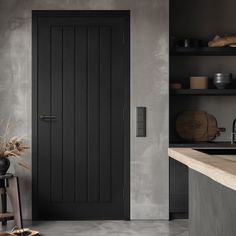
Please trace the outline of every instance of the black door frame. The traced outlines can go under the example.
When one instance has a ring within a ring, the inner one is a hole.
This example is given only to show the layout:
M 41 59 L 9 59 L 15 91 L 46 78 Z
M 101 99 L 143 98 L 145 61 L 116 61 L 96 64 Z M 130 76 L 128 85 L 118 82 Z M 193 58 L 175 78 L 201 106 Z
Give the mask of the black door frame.
M 125 46 L 125 52 L 127 52 L 125 65 L 127 65 L 125 69 L 125 95 L 124 102 L 125 100 L 124 109 L 124 194 L 124 220 L 130 220 L 130 11 L 128 10 L 111 10 L 107 11 L 101 10 L 67 10 L 63 11 L 51 10 L 33 10 L 32 13 L 32 215 L 33 219 L 37 219 L 37 188 L 38 178 L 37 180 L 38 172 L 38 150 L 37 145 L 38 141 L 37 139 L 38 101 L 37 99 L 38 95 L 38 83 L 37 60 L 37 47 L 38 49 L 37 40 L 37 27 L 38 17 L 59 17 L 84 16 L 89 17 L 93 16 L 97 17 L 101 16 L 112 17 L 124 17 L 127 23 L 124 34 Z

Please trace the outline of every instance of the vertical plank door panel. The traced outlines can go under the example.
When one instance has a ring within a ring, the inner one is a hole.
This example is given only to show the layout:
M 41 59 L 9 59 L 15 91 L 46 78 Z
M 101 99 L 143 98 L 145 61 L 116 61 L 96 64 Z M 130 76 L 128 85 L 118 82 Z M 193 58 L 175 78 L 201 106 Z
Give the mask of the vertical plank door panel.
M 62 41 L 63 37 L 62 32 L 62 26 L 54 26 L 51 30 L 51 115 L 56 116 L 56 120 L 51 122 L 51 164 L 52 162 L 51 169 L 51 202 L 58 202 L 62 201 L 63 197 L 62 195 L 63 191 L 63 184 L 62 186 L 63 176 L 62 169 L 63 165 L 62 160 L 63 162 L 63 145 L 62 141 L 63 137 L 62 126 L 63 117 L 62 110 L 63 99 L 62 93 L 63 87 L 62 74 L 63 70 L 62 51 L 63 50 L 62 45 Z
M 123 144 L 124 132 L 123 119 L 124 97 L 124 76 L 120 76 L 124 74 L 124 63 L 120 63 L 120 61 L 124 60 L 124 56 L 123 37 L 122 25 L 118 25 L 112 29 L 112 59 L 111 57 L 112 65 L 112 75 L 111 73 L 112 79 L 111 95 L 112 103 L 111 107 L 112 125 L 111 123 L 112 130 L 111 137 L 111 141 L 112 153 L 111 151 L 112 159 L 112 177 L 113 181 L 112 188 L 112 200 L 116 202 L 120 202 L 123 197 L 123 192 L 124 174 L 123 170 L 124 160 L 124 149 Z M 118 175 L 121 178 L 117 178 Z M 112 118 L 115 117 L 115 119 Z
M 110 148 L 111 136 L 111 96 L 110 92 L 111 82 L 111 27 L 101 27 L 100 34 L 100 52 L 101 50 L 100 59 L 100 130 L 103 132 L 100 132 L 100 198 L 101 202 L 111 202 L 111 152 Z
M 75 156 L 74 157 L 75 145 L 74 118 L 75 113 L 74 112 L 74 98 L 75 64 L 74 60 L 75 58 L 75 43 L 74 26 L 63 26 L 63 96 L 63 156 L 63 201 L 73 202 L 75 199 L 75 188 L 74 190 L 75 182 L 74 176 L 75 174 L 75 168 L 74 164 Z
M 51 165 L 50 158 L 50 122 L 46 122 L 40 119 L 40 115 L 50 114 L 50 61 L 50 40 L 50 27 L 43 22 L 39 25 L 38 29 L 39 35 L 38 42 L 38 90 L 43 92 L 38 94 L 38 146 L 41 148 L 38 148 L 38 156 L 43 158 L 38 158 L 38 198 L 42 204 L 50 200 L 50 169 Z M 47 209 L 44 210 L 47 212 Z
M 89 202 L 99 202 L 99 184 L 100 180 L 99 171 L 99 161 L 100 157 L 99 152 L 99 131 L 100 133 L 99 124 L 99 111 L 100 107 L 99 98 L 99 89 L 100 84 L 99 82 L 100 78 L 99 73 L 99 60 L 100 56 L 99 43 L 99 27 L 94 26 L 88 28 L 88 198 Z
M 75 101 L 75 118 L 76 122 L 75 127 L 76 136 L 75 140 L 76 150 L 75 154 L 76 176 L 76 201 L 81 202 L 88 202 L 88 140 L 88 133 L 87 135 L 88 127 L 88 72 L 88 27 L 76 27 L 76 49 L 75 51 L 76 55 L 76 59 L 75 63 L 76 67 L 75 88 L 76 88 Z

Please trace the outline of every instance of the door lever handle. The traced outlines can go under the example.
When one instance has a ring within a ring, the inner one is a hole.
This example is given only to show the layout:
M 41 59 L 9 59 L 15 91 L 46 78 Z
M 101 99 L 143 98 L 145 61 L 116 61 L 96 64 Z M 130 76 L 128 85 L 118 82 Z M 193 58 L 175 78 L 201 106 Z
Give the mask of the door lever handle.
M 38 117 L 42 120 L 56 120 L 56 116 L 42 115 L 41 115 Z

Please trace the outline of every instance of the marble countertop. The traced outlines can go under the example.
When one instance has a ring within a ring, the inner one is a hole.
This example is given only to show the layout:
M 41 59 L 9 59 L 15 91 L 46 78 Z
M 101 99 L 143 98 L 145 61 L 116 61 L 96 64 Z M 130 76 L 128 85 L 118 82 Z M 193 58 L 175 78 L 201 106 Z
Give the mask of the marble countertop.
M 191 148 L 168 148 L 168 156 L 186 165 L 190 168 L 201 173 L 219 183 L 231 189 L 236 190 L 236 155 L 209 155 L 193 149 Z

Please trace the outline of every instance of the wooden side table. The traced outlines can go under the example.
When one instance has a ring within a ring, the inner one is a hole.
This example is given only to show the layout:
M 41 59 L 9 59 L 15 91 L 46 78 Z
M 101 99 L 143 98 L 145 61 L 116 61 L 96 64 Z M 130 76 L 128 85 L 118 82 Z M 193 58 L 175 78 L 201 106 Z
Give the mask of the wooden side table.
M 0 193 L 1 197 L 2 211 L 0 214 L 0 220 L 4 226 L 9 220 L 14 220 L 15 222 L 15 226 L 19 228 L 23 228 L 22 219 L 21 205 L 20 201 L 20 197 L 19 184 L 18 177 L 17 177 L 12 174 L 8 173 L 5 175 L 0 175 Z M 7 207 L 7 198 L 9 198 L 12 209 L 12 212 L 8 212 Z

